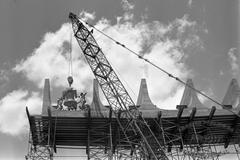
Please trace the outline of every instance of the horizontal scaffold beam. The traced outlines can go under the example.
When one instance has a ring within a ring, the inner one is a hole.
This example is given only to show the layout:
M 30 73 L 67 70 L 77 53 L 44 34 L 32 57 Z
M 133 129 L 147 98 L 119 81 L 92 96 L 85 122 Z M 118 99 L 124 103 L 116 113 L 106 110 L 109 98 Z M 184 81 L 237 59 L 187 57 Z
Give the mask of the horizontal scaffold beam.
M 50 136 L 50 141 L 57 146 L 83 146 L 88 149 L 92 146 L 106 146 L 106 135 L 109 135 L 109 121 L 111 119 L 112 141 L 112 147 L 113 151 L 119 147 L 125 147 L 131 150 L 131 146 L 127 145 L 127 139 L 126 139 L 123 131 L 119 129 L 118 121 L 121 121 L 120 125 L 128 122 L 121 114 L 117 119 L 114 113 L 109 120 L 109 109 L 106 113 L 103 113 L 104 117 L 94 117 L 94 111 L 74 112 L 66 114 L 66 111 L 56 111 L 52 112 L 49 120 L 49 116 L 34 115 L 30 115 L 28 111 L 26 111 L 28 116 L 30 127 L 32 134 L 35 138 L 33 140 L 33 144 L 39 144 L 39 143 L 47 145 L 47 141 L 40 141 L 43 135 Z M 197 110 L 193 108 L 189 109 L 187 108 L 178 110 L 156 111 L 152 112 L 150 117 L 145 118 L 149 126 L 157 137 L 158 137 L 163 146 L 168 146 L 172 141 L 167 139 L 167 135 L 178 136 L 180 135 L 180 133 L 185 146 L 189 143 L 189 137 L 191 137 L 193 133 L 192 123 L 194 123 L 195 128 L 199 131 L 198 136 L 202 137 L 209 136 L 209 132 L 211 129 L 211 135 L 220 141 L 216 142 L 212 141 L 207 143 L 226 143 L 222 137 L 227 137 L 230 132 L 235 128 L 235 132 L 231 132 L 233 138 L 228 138 L 231 145 L 232 143 L 239 144 L 238 140 L 240 136 L 239 129 L 240 121 L 236 119 L 235 115 L 221 110 L 217 110 L 215 106 L 210 109 L 206 110 Z M 138 138 L 133 134 L 129 134 L 130 140 Z M 172 144 L 173 147 L 175 145 L 180 146 L 180 139 L 175 141 L 177 142 Z M 156 129 L 156 119 L 160 129 Z M 206 143 L 205 141 L 200 141 L 200 145 Z M 52 134 L 48 134 L 49 127 Z M 51 123 L 47 123 L 51 120 Z M 44 123 L 44 126 L 40 125 Z M 132 149 L 134 152 L 134 147 Z

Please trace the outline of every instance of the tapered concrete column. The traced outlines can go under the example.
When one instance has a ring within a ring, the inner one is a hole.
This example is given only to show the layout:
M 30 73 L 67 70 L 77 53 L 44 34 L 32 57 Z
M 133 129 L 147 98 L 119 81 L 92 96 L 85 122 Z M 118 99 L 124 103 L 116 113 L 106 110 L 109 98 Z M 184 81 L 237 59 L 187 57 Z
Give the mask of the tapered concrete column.
M 183 95 L 181 100 L 180 105 L 187 105 L 187 108 L 192 108 L 205 109 L 208 108 L 204 106 L 200 101 L 197 95 L 196 91 L 192 90 L 194 89 L 189 88 L 192 87 L 194 88 L 194 85 L 192 79 L 188 79 L 186 83 L 188 84 L 185 86 L 185 87 Z M 187 85 L 191 86 L 189 87 Z
M 50 87 L 50 83 L 49 79 L 45 79 L 43 92 L 43 96 L 42 111 L 42 115 L 48 115 L 48 107 L 51 107 L 51 100 Z
M 153 104 L 149 96 L 148 90 L 147 86 L 146 79 L 141 79 L 140 89 L 139 92 L 137 101 L 137 105 L 141 106 L 140 107 L 139 110 L 155 110 L 157 109 L 156 105 Z
M 93 81 L 93 96 L 91 106 L 90 104 L 91 111 L 96 112 L 97 116 L 102 117 L 103 117 L 102 111 L 105 111 L 109 109 L 105 107 L 102 103 L 100 99 L 99 93 L 99 89 L 98 82 L 95 78 Z
M 222 104 L 225 105 L 232 106 L 232 108 L 237 110 L 240 111 L 240 88 L 236 79 L 232 79 L 230 83 L 226 93 L 223 99 Z

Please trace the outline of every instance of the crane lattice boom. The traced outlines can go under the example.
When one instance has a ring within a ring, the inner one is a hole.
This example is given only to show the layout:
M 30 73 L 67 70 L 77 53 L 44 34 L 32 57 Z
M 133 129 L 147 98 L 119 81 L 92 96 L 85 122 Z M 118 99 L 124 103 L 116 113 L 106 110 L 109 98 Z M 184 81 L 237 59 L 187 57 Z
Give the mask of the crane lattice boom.
M 142 157 L 149 159 L 157 159 L 166 160 L 168 159 L 160 143 L 154 134 L 149 127 L 147 123 L 141 115 L 127 91 L 112 68 L 107 59 L 98 45 L 91 32 L 84 25 L 76 15 L 70 12 L 69 17 L 71 19 L 74 35 L 79 45 L 82 50 L 85 57 L 101 88 L 111 108 L 117 116 L 121 111 L 122 115 L 119 117 L 118 121 L 119 125 L 134 153 L 141 152 L 141 154 L 146 154 Z M 135 140 L 134 144 L 130 142 L 131 140 L 129 133 L 134 133 L 135 137 L 140 137 L 141 140 L 137 142 Z M 127 122 L 121 122 L 121 117 L 127 120 Z

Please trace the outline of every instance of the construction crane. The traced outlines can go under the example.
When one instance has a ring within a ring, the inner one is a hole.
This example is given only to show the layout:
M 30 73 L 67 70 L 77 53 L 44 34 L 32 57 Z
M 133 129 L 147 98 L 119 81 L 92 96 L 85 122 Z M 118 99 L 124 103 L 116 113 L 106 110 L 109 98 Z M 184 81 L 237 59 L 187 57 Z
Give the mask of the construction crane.
M 71 21 L 74 35 L 84 55 L 106 98 L 110 106 L 114 113 L 121 131 L 124 135 L 128 145 L 126 146 L 131 150 L 131 154 L 137 159 L 154 159 L 169 160 L 164 150 L 162 143 L 158 140 L 157 136 L 152 131 L 150 127 L 142 116 L 140 112 L 115 72 L 108 61 L 92 34 L 92 30 L 90 31 L 81 21 L 79 17 L 70 12 L 69 17 Z M 111 160 L 111 158 L 113 153 L 111 150 L 109 156 Z

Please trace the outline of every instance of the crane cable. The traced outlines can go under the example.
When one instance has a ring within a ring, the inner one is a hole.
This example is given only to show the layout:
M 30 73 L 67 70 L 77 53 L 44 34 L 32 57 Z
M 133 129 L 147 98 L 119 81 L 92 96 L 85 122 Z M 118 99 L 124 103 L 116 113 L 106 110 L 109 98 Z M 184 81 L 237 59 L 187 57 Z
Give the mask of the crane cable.
M 216 104 L 220 106 L 224 109 L 232 113 L 238 117 L 240 118 L 240 115 L 236 113 L 230 109 L 226 108 L 226 106 L 225 106 L 216 100 L 199 90 L 190 85 L 182 80 L 176 76 L 175 76 L 169 72 L 162 68 L 150 61 L 146 58 L 145 58 L 136 52 L 126 46 L 113 38 L 97 28 L 91 24 L 85 21 L 79 17 L 78 16 L 79 20 L 80 20 L 86 24 L 90 27 L 93 28 L 100 33 L 106 37 L 113 41 L 118 45 L 124 48 L 134 55 L 138 57 L 138 58 L 143 60 L 147 63 L 148 63 L 159 70 L 166 74 L 171 78 L 172 78 L 186 86 L 198 93 L 206 98 L 210 100 Z
M 73 73 L 72 68 L 72 33 L 71 29 L 72 30 L 70 25 L 70 34 L 69 47 L 69 71 L 68 76 L 72 76 L 73 75 L 72 71 Z

